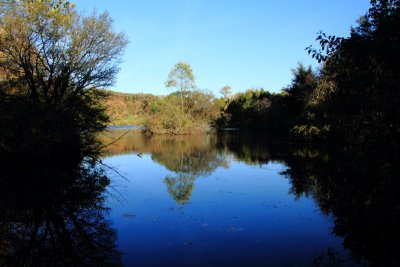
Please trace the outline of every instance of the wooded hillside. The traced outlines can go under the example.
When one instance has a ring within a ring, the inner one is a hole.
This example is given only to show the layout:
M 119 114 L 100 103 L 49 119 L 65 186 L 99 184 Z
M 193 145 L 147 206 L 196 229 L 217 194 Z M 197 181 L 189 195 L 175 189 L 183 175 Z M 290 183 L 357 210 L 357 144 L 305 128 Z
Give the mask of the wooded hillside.
M 107 91 L 108 96 L 105 102 L 106 110 L 108 116 L 110 117 L 111 125 L 133 125 L 144 124 L 150 113 L 155 107 L 154 106 L 157 99 L 161 98 L 161 97 L 150 94 L 139 93 L 139 94 L 122 93 L 110 91 Z

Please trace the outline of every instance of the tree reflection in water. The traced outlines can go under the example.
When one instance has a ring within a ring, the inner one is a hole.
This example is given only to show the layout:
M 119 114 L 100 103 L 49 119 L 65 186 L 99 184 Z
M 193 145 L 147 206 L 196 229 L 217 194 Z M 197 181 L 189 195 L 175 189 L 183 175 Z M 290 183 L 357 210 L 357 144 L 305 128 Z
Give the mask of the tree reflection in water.
M 344 246 L 351 251 L 352 259 L 340 259 L 333 249 L 328 249 L 326 253 L 317 257 L 314 262 L 314 266 L 342 266 L 354 261 L 360 264 L 371 266 L 400 266 L 400 260 L 396 244 L 400 237 L 398 226 L 400 222 L 400 185 L 398 164 L 399 152 L 384 148 L 364 149 L 349 147 L 320 147 L 291 144 L 280 142 L 268 142 L 264 137 L 248 136 L 242 136 L 220 137 L 219 147 L 233 153 L 238 160 L 256 164 L 280 161 L 288 167 L 283 173 L 289 180 L 292 186 L 291 193 L 297 198 L 304 195 L 313 197 L 324 214 L 333 217 L 334 223 L 333 234 L 344 237 Z
M 207 177 L 218 167 L 228 168 L 228 162 L 223 154 L 219 153 L 216 146 L 218 140 L 217 136 L 211 135 L 177 136 L 156 135 L 151 137 L 138 134 L 128 134 L 121 138 L 119 142 L 115 143 L 108 147 L 108 155 L 126 153 L 151 154 L 152 160 L 164 166 L 175 174 L 169 175 L 163 179 L 169 193 L 177 203 L 184 204 L 188 202 L 192 194 L 194 187 L 195 180 L 201 177 Z M 111 137 L 103 137 L 103 142 L 107 143 L 115 137 L 124 133 L 123 131 L 113 131 Z
M 167 190 L 177 203 L 182 204 L 187 203 L 191 196 L 195 180 L 200 177 L 204 177 L 209 176 L 218 166 L 227 166 L 227 162 L 224 156 L 220 155 L 215 148 L 216 140 L 215 136 L 196 136 L 198 137 L 185 138 L 175 138 L 167 140 L 163 140 L 163 151 L 153 151 L 152 156 L 153 160 L 163 165 L 169 170 L 174 172 L 175 176 L 170 175 L 165 177 L 164 181 L 167 186 Z M 197 139 L 193 142 L 193 138 Z
M 398 229 L 400 214 L 400 186 L 398 166 L 398 153 L 385 149 L 365 150 L 346 147 L 327 150 L 322 150 L 318 156 L 314 157 L 294 155 L 287 159 L 288 169 L 286 173 L 291 182 L 296 195 L 309 194 L 313 196 L 322 211 L 326 214 L 332 215 L 334 219 L 334 226 L 333 233 L 344 238 L 344 246 L 350 250 L 354 259 L 360 262 L 364 261 L 373 266 L 400 266 L 400 261 L 397 246 L 392 245 L 397 243 L 400 237 Z
M 104 205 L 105 195 L 105 190 L 110 181 L 101 169 L 91 167 L 88 163 L 67 162 L 67 159 L 56 161 L 36 162 L 32 159 L 24 159 L 12 160 L 8 158 L 1 161 L 0 196 L 0 266 L 121 266 L 120 255 L 115 246 L 116 233 L 105 218 L 108 210 Z
M 176 175 L 178 176 L 169 176 L 165 177 L 164 181 L 167 186 L 167 189 L 169 193 L 174 199 L 177 203 L 182 204 L 184 204 L 188 202 L 192 194 L 192 192 L 194 185 L 195 177 L 189 174 L 180 173 Z
M 325 215 L 333 218 L 334 224 L 333 233 L 344 238 L 344 247 L 350 250 L 351 258 L 342 259 L 333 249 L 328 249 L 325 254 L 316 256 L 314 266 L 345 266 L 357 263 L 373 266 L 400 266 L 400 260 L 396 244 L 400 238 L 398 229 L 400 213 L 400 185 L 398 165 L 399 152 L 385 148 L 364 149 L 348 147 L 314 147 L 279 141 L 262 136 L 249 135 L 243 134 L 221 134 L 217 136 L 195 137 L 147 137 L 135 135 L 122 140 L 123 153 L 130 152 L 151 154 L 153 160 L 163 165 L 176 174 L 165 178 L 168 191 L 178 203 L 182 204 L 187 202 L 191 196 L 195 181 L 199 177 L 209 176 L 218 166 L 227 167 L 230 159 L 250 164 L 261 165 L 273 162 L 279 162 L 285 165 L 286 169 L 282 174 L 286 176 L 292 186 L 290 192 L 296 198 L 305 195 L 313 198 Z M 112 154 L 119 153 L 118 147 L 114 145 Z

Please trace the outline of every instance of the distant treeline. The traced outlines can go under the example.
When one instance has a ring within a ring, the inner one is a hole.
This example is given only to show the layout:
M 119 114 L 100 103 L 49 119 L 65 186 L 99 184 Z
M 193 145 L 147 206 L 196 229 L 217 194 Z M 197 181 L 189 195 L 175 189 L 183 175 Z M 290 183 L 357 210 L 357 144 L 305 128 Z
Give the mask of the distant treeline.
M 227 99 L 222 115 L 217 121 L 218 127 L 231 127 L 244 129 L 265 131 L 273 135 L 277 135 L 294 138 L 298 140 L 305 141 L 325 139 L 330 129 L 329 125 L 315 123 L 317 114 L 316 113 L 315 107 L 324 100 L 319 93 L 329 87 L 324 82 L 321 74 L 315 72 L 310 68 L 300 64 L 293 72 L 293 79 L 291 84 L 277 93 L 271 93 L 262 89 L 250 89 L 245 92 L 236 94 L 232 97 Z

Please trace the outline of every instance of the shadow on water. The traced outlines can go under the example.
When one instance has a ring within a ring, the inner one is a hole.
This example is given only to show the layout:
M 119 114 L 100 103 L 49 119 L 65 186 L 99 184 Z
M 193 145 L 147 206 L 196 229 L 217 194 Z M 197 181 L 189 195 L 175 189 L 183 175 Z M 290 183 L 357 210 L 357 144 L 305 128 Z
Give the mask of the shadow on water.
M 243 139 L 239 142 L 231 142 L 223 138 L 222 144 L 240 160 L 250 163 L 265 163 L 269 161 L 281 161 L 288 167 L 283 173 L 289 180 L 291 185 L 291 192 L 297 199 L 303 195 L 310 196 L 316 201 L 320 209 L 324 214 L 333 216 L 334 220 L 333 234 L 344 237 L 344 246 L 351 251 L 352 259 L 342 259 L 331 249 L 316 258 L 313 266 L 340 266 L 355 262 L 363 265 L 378 266 L 399 266 L 400 262 L 397 246 L 393 246 L 400 238 L 398 227 L 400 220 L 400 185 L 398 164 L 399 154 L 388 149 L 384 150 L 366 151 L 360 148 L 356 149 L 349 147 L 317 147 L 294 144 L 272 142 L 267 142 L 261 137 L 248 138 L 248 137 L 235 137 Z
M 208 176 L 219 167 L 229 168 L 229 163 L 232 159 L 246 164 L 259 165 L 275 162 L 283 163 L 286 167 L 281 174 L 287 177 L 291 186 L 290 193 L 297 199 L 303 196 L 313 197 L 323 214 L 332 217 L 334 221 L 333 234 L 344 238 L 343 246 L 351 252 L 350 258 L 343 258 L 330 247 L 325 253 L 314 257 L 313 266 L 351 266 L 355 265 L 376 266 L 399 266 L 400 262 L 396 244 L 400 237 L 398 229 L 400 210 L 400 190 L 397 152 L 379 149 L 372 151 L 366 151 L 349 147 L 317 147 L 294 144 L 269 139 L 263 136 L 227 133 L 213 136 L 168 137 L 162 136 L 148 137 L 134 134 L 125 136 L 119 141 L 108 148 L 108 155 L 136 153 L 137 155 L 150 154 L 153 160 L 176 174 L 165 177 L 164 181 L 170 194 L 178 203 L 183 204 L 190 199 L 196 178 Z
M 290 193 L 299 198 L 303 195 L 312 197 L 325 215 L 334 216 L 334 227 L 332 232 L 336 235 L 344 238 L 344 247 L 350 250 L 352 259 L 340 259 L 334 250 L 328 249 L 326 253 L 318 256 L 314 261 L 314 266 L 339 266 L 348 265 L 353 262 L 368 266 L 400 266 L 400 261 L 397 246 L 393 246 L 400 238 L 398 227 L 400 220 L 400 175 L 398 167 L 399 152 L 378 148 L 374 151 L 348 147 L 319 147 L 268 141 L 262 137 L 250 137 L 246 135 L 220 139 L 224 148 L 233 153 L 237 159 L 252 164 L 265 163 L 271 161 L 278 161 L 284 163 L 287 167 L 283 174 L 289 179 L 291 186 Z M 229 140 L 233 139 L 240 139 L 240 142 Z
M 0 266 L 121 266 L 121 256 L 115 246 L 116 233 L 106 218 L 108 210 L 104 204 L 105 198 L 105 191 L 110 181 L 101 169 L 92 167 L 88 163 L 80 162 L 68 162 L 68 158 L 58 161 L 49 159 L 45 161 L 38 162 L 31 159 L 21 158 L 17 160 L 6 159 L 2 158 L 1 163 L 0 194 Z
M 398 251 L 393 244 L 397 243 L 400 237 L 398 229 L 400 214 L 400 186 L 398 164 L 398 153 L 391 153 L 390 150 L 364 151 L 360 149 L 356 150 L 347 147 L 327 150 L 320 149 L 318 154 L 293 154 L 286 160 L 288 168 L 285 173 L 292 185 L 292 191 L 297 197 L 303 194 L 312 195 L 323 213 L 333 215 L 334 221 L 333 234 L 344 237 L 344 246 L 350 250 L 354 259 L 358 261 L 364 261 L 372 266 L 399 266 L 400 262 Z M 329 259 L 329 254 L 324 256 Z M 317 262 L 324 259 L 320 258 Z

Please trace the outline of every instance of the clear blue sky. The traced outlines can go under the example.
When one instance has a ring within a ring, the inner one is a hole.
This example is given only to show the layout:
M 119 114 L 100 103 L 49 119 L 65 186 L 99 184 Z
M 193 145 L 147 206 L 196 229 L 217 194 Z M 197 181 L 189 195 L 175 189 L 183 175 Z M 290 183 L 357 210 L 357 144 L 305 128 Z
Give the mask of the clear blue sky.
M 198 88 L 211 90 L 218 96 L 219 89 L 225 85 L 230 85 L 236 93 L 251 88 L 262 88 L 274 92 L 289 84 L 292 76 L 290 71 L 300 62 L 309 65 L 318 66 L 304 49 L 311 44 L 315 44 L 316 33 L 321 30 L 329 34 L 340 36 L 348 36 L 351 25 L 355 26 L 355 20 L 369 9 L 369 0 L 289 0 L 285 1 L 269 0 L 114 0 L 76 0 L 77 9 L 89 14 L 95 9 L 99 12 L 107 10 L 114 21 L 115 29 L 124 31 L 130 42 L 126 49 L 117 82 L 111 90 L 134 93 L 144 92 L 156 94 L 166 94 L 172 92 L 163 85 L 173 65 L 180 61 L 186 61 L 192 66 Z

